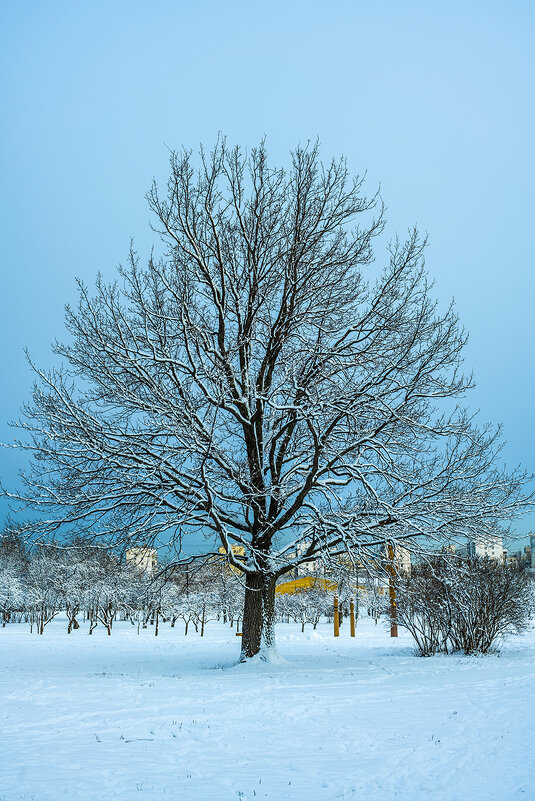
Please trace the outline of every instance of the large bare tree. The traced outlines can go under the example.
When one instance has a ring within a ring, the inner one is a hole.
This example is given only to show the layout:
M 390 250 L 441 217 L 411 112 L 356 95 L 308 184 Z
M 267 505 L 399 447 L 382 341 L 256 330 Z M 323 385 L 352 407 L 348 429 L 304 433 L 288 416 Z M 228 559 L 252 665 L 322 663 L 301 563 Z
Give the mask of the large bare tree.
M 382 544 L 422 540 L 425 545 L 442 538 L 491 532 L 499 520 L 517 515 L 525 504 L 523 473 L 507 473 L 495 463 L 500 444 L 494 429 L 479 430 L 456 404 L 472 382 L 459 371 L 465 336 L 451 307 L 441 314 L 430 296 L 423 264 L 424 244 L 415 231 L 388 247 L 382 268 L 374 265 L 373 239 L 383 232 L 383 211 L 378 197 L 364 198 L 362 180 L 350 177 L 344 159 L 321 165 L 316 146 L 298 147 L 287 170 L 270 167 L 263 143 L 248 154 L 219 140 L 211 154 L 201 153 L 196 165 L 191 152 L 173 153 L 166 192 L 154 186 L 147 196 L 164 249 L 143 267 L 134 251 L 112 286 L 98 279 L 93 293 L 80 283 L 79 305 L 65 315 L 71 343 L 54 346 L 64 365 L 60 370 L 39 373 L 32 401 L 19 425 L 32 435 L 20 443 L 34 452 L 33 468 L 24 477 L 24 490 L 10 496 L 37 509 L 39 531 L 51 535 L 65 526 L 117 543 L 163 541 L 175 546 L 178 561 L 185 536 L 204 554 L 223 548 L 231 565 L 240 568 L 246 584 L 242 659 L 274 648 L 273 615 L 275 582 L 282 574 L 313 558 L 359 560 Z

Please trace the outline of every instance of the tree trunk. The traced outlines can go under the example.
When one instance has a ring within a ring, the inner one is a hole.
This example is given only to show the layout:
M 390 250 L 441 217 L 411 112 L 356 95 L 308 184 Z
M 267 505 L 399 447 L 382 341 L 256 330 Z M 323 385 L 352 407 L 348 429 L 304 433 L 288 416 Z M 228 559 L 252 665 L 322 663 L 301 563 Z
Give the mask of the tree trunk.
M 92 635 L 93 631 L 96 627 L 98 624 L 98 619 L 95 615 L 95 611 L 93 609 L 90 614 L 88 616 L 90 621 L 89 634 L 90 635 Z
M 245 661 L 259 653 L 264 660 L 268 661 L 270 653 L 276 652 L 275 637 L 275 579 L 274 575 L 259 572 L 246 575 L 246 585 L 242 632 L 242 645 L 240 661 Z

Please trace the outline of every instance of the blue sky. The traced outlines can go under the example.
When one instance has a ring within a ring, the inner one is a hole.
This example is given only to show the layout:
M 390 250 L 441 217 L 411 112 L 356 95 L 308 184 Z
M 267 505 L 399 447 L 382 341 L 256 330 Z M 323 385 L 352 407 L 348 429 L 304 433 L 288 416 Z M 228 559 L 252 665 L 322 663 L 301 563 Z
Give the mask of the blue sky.
M 13 433 L 7 426 L 29 394 L 32 378 L 22 352 L 26 345 L 39 365 L 50 365 L 50 342 L 63 334 L 63 305 L 75 298 L 74 276 L 91 281 L 98 271 L 109 277 L 126 255 L 131 235 L 144 254 L 154 240 L 144 197 L 153 177 L 166 178 L 169 147 L 211 145 L 220 129 L 233 142 L 252 146 L 265 134 L 273 160 L 281 164 L 294 144 L 319 137 L 324 158 L 345 153 L 354 172 L 367 171 L 370 191 L 380 182 L 392 235 L 415 223 L 431 237 L 426 264 L 436 282 L 435 294 L 444 305 L 453 297 L 470 337 L 465 363 L 475 371 L 477 385 L 469 404 L 481 412 L 481 419 L 504 423 L 506 463 L 535 470 L 533 412 L 534 276 L 532 234 L 534 170 L 533 126 L 535 4 L 528 2 L 331 2 L 187 2 L 166 0 L 71 3 L 5 0 L 0 9 L 0 95 L 3 121 L 0 131 L 2 282 L 0 317 L 2 357 L 0 440 L 11 441 Z M 0 473 L 5 484 L 15 483 L 20 454 L 0 450 Z M 535 528 L 535 512 L 515 527 L 521 535 Z

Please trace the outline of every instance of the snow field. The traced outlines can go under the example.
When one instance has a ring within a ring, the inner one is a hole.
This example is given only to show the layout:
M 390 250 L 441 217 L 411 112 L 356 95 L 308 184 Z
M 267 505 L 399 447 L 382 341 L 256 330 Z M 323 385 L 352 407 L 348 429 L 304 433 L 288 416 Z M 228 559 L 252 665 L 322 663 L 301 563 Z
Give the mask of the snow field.
M 326 801 L 345 798 L 360 801 L 450 801 L 535 799 L 535 780 L 531 763 L 535 690 L 535 631 L 510 641 L 499 657 L 438 656 L 427 659 L 415 657 L 407 634 L 391 641 L 387 631 L 367 618 L 359 620 L 356 639 L 350 640 L 346 622 L 337 641 L 327 623 L 301 634 L 299 625 L 278 624 L 278 646 L 285 663 L 235 665 L 240 643 L 228 626 L 210 622 L 204 638 L 162 625 L 158 639 L 150 628 L 138 635 L 129 623 L 117 623 L 111 638 L 99 627 L 90 638 L 84 627 L 68 636 L 62 618 L 50 623 L 43 636 L 30 635 L 27 625 L 13 623 L 0 631 L 0 801 L 161 801 L 230 801 L 251 799 Z

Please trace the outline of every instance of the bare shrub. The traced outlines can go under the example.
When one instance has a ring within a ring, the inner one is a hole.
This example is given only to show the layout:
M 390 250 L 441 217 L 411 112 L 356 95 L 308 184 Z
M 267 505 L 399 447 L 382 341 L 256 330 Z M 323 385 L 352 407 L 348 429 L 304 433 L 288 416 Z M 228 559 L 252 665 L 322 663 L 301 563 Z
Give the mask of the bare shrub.
M 414 567 L 410 575 L 399 576 L 396 582 L 397 610 L 397 624 L 407 629 L 413 637 L 421 656 L 429 656 L 441 651 L 448 651 L 448 641 L 451 625 L 451 602 L 452 572 L 450 564 L 444 559 L 438 558 Z
M 399 576 L 396 582 L 398 623 L 412 634 L 421 656 L 428 656 L 439 652 L 448 653 L 462 650 L 465 654 L 488 653 L 500 636 L 518 633 L 526 629 L 534 610 L 533 577 L 522 565 L 507 564 L 488 558 L 453 559 L 445 556 L 437 556 L 413 568 L 411 576 Z

